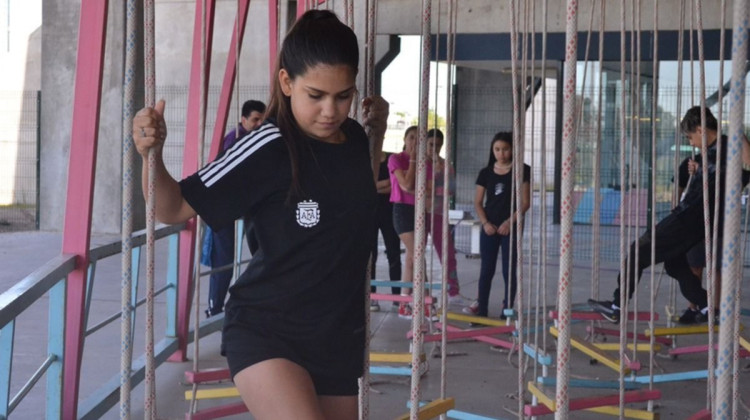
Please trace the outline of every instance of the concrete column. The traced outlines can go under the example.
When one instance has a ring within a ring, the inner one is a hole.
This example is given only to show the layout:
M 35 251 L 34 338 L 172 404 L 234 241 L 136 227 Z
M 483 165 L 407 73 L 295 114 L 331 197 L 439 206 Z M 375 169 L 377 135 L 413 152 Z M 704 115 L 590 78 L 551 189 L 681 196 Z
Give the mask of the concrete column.
M 79 19 L 80 1 L 72 0 L 44 0 L 43 7 L 42 55 L 44 59 L 42 82 L 41 156 L 40 229 L 56 231 L 62 229 L 66 196 L 74 87 L 75 83 L 76 50 Z M 116 233 L 120 231 L 121 192 L 122 80 L 124 21 L 124 8 L 121 2 L 111 2 L 109 10 L 104 76 L 102 84 L 102 99 L 92 223 L 92 232 L 103 233 Z

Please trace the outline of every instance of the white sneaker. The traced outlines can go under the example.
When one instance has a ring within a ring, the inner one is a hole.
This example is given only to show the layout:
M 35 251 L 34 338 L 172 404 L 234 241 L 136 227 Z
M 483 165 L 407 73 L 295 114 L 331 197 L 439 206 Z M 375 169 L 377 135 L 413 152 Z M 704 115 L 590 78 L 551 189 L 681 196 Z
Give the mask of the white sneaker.
M 448 305 L 450 305 L 465 306 L 467 303 L 467 299 L 460 295 L 461 294 L 455 294 L 457 295 L 449 296 L 448 299 Z
M 370 312 L 376 312 L 380 311 L 380 307 L 379 302 L 375 301 L 371 301 L 370 306 Z
M 464 307 L 462 311 L 467 314 L 473 315 L 477 315 L 478 313 L 478 309 L 479 305 L 478 301 L 473 301 L 469 306 L 465 307 Z

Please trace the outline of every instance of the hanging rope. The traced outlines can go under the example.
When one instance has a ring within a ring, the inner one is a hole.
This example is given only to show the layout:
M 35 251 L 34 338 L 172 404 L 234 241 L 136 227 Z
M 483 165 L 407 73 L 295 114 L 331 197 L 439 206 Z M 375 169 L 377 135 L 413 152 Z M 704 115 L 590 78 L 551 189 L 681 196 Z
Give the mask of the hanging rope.
M 150 149 L 148 156 L 148 178 L 147 182 L 146 225 L 147 238 L 146 243 L 146 298 L 145 381 L 144 416 L 148 420 L 156 419 L 156 396 L 153 325 L 154 309 L 154 285 L 155 281 L 154 268 L 155 246 L 155 177 L 156 157 L 154 149 Z M 145 0 L 144 7 L 145 71 L 145 102 L 147 107 L 155 107 L 155 23 L 154 0 Z
M 741 289 L 742 259 L 738 252 L 740 248 L 739 240 L 740 218 L 741 170 L 741 142 L 745 141 L 743 131 L 745 99 L 745 64 L 747 59 L 748 13 L 747 2 L 735 1 L 733 15 L 732 81 L 730 92 L 730 133 L 727 151 L 723 246 L 721 302 L 720 309 L 722 327 L 719 332 L 719 347 L 716 374 L 717 387 L 716 392 L 716 399 L 713 409 L 713 418 L 733 418 L 732 410 L 733 373 L 737 368 L 739 362 L 734 337 L 737 320 L 737 302 Z M 738 414 L 735 410 L 734 417 Z
M 376 33 L 377 0 L 366 0 L 367 17 L 365 25 L 365 97 L 370 97 L 375 94 L 374 71 L 375 39 Z M 363 374 L 359 381 L 359 395 L 358 402 L 359 418 L 365 420 L 369 419 L 370 393 L 370 378 L 369 374 L 370 366 L 369 356 L 370 352 L 370 333 L 371 313 L 367 309 L 365 319 L 365 331 L 369 332 L 365 336 L 364 361 Z M 365 308 L 369 308 L 370 302 L 370 280 L 372 275 L 374 256 L 371 255 L 367 267 L 364 290 Z M 372 159 L 372 167 L 373 173 L 377 177 L 380 165 L 379 151 L 375 150 L 375 142 L 370 142 L 370 155 Z
M 621 96 L 620 119 L 621 123 L 620 152 L 620 182 L 621 190 L 619 207 L 622 214 L 625 209 L 625 197 L 626 175 L 625 171 L 627 131 L 626 126 L 626 91 L 625 68 L 626 46 L 626 1 L 621 1 L 620 16 L 621 20 L 620 41 L 620 72 Z M 620 271 L 621 275 L 620 298 L 619 300 L 621 313 L 620 319 L 627 320 L 627 307 L 626 303 L 627 291 L 629 283 L 627 275 L 627 258 L 620 258 Z M 620 256 L 627 255 L 627 243 L 625 227 L 625 218 L 621 216 L 621 220 L 619 228 L 620 232 Z M 620 406 L 623 406 L 624 382 L 624 358 L 620 357 L 619 365 L 619 384 Z M 624 354 L 625 350 L 626 322 L 620 322 L 619 328 L 620 332 L 619 349 L 619 354 Z M 619 416 L 623 416 L 622 409 Z
M 560 268 L 558 288 L 559 330 L 557 353 L 556 420 L 568 419 L 569 414 L 569 397 L 568 393 L 570 366 L 570 333 L 572 265 L 573 259 L 573 217 L 574 211 L 573 196 L 575 161 L 575 99 L 576 68 L 577 52 L 577 18 L 578 6 L 576 0 L 567 0 L 566 49 L 564 71 L 565 77 L 563 89 L 564 100 L 563 105 L 561 192 L 561 217 Z
M 132 297 L 132 247 L 133 215 L 132 211 L 134 188 L 134 154 L 132 130 L 132 120 L 135 114 L 137 47 L 137 19 L 138 15 L 137 6 L 137 0 L 127 0 L 126 8 L 125 76 L 123 82 L 123 129 L 124 137 L 122 147 L 122 187 L 121 240 L 122 244 L 121 267 L 121 317 L 120 392 L 120 419 L 130 419 L 131 387 L 132 359 L 132 315 L 133 307 L 131 303 Z
M 422 324 L 424 309 L 424 298 L 425 268 L 423 263 L 425 250 L 425 212 L 426 190 L 426 135 L 428 119 L 428 109 L 430 62 L 431 0 L 422 0 L 422 12 L 421 33 L 422 47 L 420 63 L 421 69 L 420 92 L 420 101 L 418 137 L 416 190 L 415 214 L 414 263 L 413 302 L 412 330 L 411 395 L 410 417 L 416 420 L 419 409 L 420 401 L 420 380 L 421 376 L 420 367 L 420 355 L 423 344 L 423 335 Z
M 547 214 L 547 163 L 546 159 L 547 151 L 546 111 L 547 95 L 546 71 L 547 42 L 548 29 L 547 25 L 548 19 L 548 0 L 544 0 L 542 13 L 543 17 L 542 54 L 542 60 L 541 64 L 543 77 L 541 89 L 542 93 L 541 110 L 541 123 L 542 131 L 540 148 L 542 152 L 540 157 L 541 175 L 541 180 L 540 187 L 541 197 L 540 204 L 541 208 L 540 235 L 541 239 L 539 260 L 541 269 L 539 275 L 538 283 L 541 283 L 541 304 L 542 308 L 547 308 L 547 224 L 548 215 Z M 542 314 L 542 331 L 547 332 L 547 318 L 546 314 Z M 547 346 L 547 333 L 542 333 L 542 347 L 546 352 Z M 547 367 L 545 366 L 542 370 L 546 378 Z
M 601 166 L 602 126 L 603 68 L 603 59 L 605 8 L 605 1 L 601 0 L 600 6 L 598 55 L 598 83 L 599 89 L 597 103 L 596 148 L 596 153 L 594 157 L 594 167 L 593 165 L 595 198 L 594 203 L 592 239 L 594 254 L 592 264 L 591 291 L 591 298 L 599 300 L 600 253 L 600 231 L 601 219 L 600 215 L 601 209 L 601 177 L 595 174 L 600 174 Z M 596 6 L 592 2 L 592 9 Z
M 455 61 L 455 41 L 458 9 L 455 0 L 448 0 L 448 24 L 446 54 L 447 74 L 446 78 L 447 92 L 446 120 L 445 165 L 443 173 L 443 186 L 444 190 L 442 208 L 443 221 L 442 226 L 442 251 L 443 259 L 441 263 L 442 277 L 441 311 L 441 325 L 447 325 L 447 280 L 449 275 L 448 268 L 448 241 L 450 237 L 449 224 L 449 204 L 451 179 L 450 164 L 452 158 L 453 132 L 452 126 L 453 122 L 453 94 L 452 90 L 453 68 Z M 440 399 L 446 398 L 447 392 L 447 328 L 441 328 L 441 362 Z
M 657 133 L 658 85 L 658 38 L 659 34 L 658 5 L 658 0 L 655 0 L 653 10 L 653 41 L 652 74 L 651 131 L 651 162 L 650 169 L 653 174 L 656 168 L 657 144 Z M 649 329 L 654 332 L 656 283 L 655 274 L 655 270 L 651 268 L 650 272 Z M 654 386 L 654 368 L 655 362 L 654 358 L 655 352 L 649 351 L 649 390 L 653 390 Z M 652 246 L 650 252 L 650 257 L 651 267 L 655 266 L 655 261 L 656 257 L 655 252 L 655 229 L 651 228 L 651 236 Z M 657 199 L 656 188 L 656 176 L 651 176 L 651 198 L 652 208 L 654 208 Z M 653 227 L 657 224 L 656 216 L 656 212 L 652 210 L 649 224 Z M 649 349 L 655 349 L 655 337 L 652 333 L 649 337 Z M 653 401 L 650 400 L 648 404 L 648 410 L 653 412 Z M 633 343 L 637 343 L 636 339 Z

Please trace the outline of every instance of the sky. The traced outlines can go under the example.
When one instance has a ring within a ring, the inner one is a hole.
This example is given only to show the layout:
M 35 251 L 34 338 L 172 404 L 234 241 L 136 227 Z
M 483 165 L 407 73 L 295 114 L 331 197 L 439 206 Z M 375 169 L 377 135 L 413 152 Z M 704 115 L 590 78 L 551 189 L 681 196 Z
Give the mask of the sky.
M 413 119 L 417 118 L 419 113 L 419 92 L 421 76 L 420 60 L 421 52 L 421 42 L 419 36 L 401 36 L 401 50 L 399 54 L 382 74 L 382 95 L 390 104 L 389 126 L 393 126 L 399 118 L 397 113 L 406 113 L 405 126 L 399 129 L 391 129 L 387 132 L 384 147 L 385 151 L 394 152 L 400 151 L 402 146 L 403 130 L 411 124 Z M 436 72 L 440 82 L 438 89 L 438 115 L 445 117 L 447 68 L 445 64 L 436 65 L 432 62 L 430 68 L 430 91 L 429 108 L 435 108 L 435 84 Z

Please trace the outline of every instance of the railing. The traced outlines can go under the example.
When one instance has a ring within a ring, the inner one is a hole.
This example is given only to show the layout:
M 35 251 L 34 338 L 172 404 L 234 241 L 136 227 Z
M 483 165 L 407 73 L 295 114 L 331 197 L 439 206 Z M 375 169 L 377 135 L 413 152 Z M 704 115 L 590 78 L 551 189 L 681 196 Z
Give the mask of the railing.
M 46 418 L 60 418 L 63 379 L 62 366 L 64 350 L 65 316 L 65 292 L 67 277 L 75 268 L 76 255 L 59 255 L 26 277 L 0 296 L 0 419 L 6 419 L 42 378 L 46 376 Z M 11 398 L 11 377 L 15 336 L 16 319 L 36 303 L 41 301 L 48 297 L 49 321 L 46 356 L 33 374 Z M 163 362 L 178 349 L 176 333 L 177 299 L 177 276 L 179 261 L 179 232 L 184 229 L 184 225 L 160 227 L 156 232 L 157 240 L 168 238 L 168 260 L 166 264 L 166 283 L 154 294 L 166 294 L 166 330 L 162 340 L 156 344 L 155 355 L 157 366 Z M 103 384 L 97 385 L 94 393 L 79 403 L 78 418 L 98 418 L 116 404 L 119 398 L 120 378 L 117 374 Z M 121 241 L 116 241 L 90 250 L 84 319 L 88 320 L 96 277 L 97 264 L 104 259 L 121 254 Z M 135 324 L 136 308 L 145 301 L 137 297 L 140 257 L 140 251 L 146 240 L 145 231 L 134 233 L 132 242 L 133 256 L 132 300 L 130 307 Z M 134 387 L 143 380 L 145 367 L 145 356 L 133 360 L 131 367 L 131 383 Z M 121 313 L 116 311 L 86 330 L 84 334 L 84 340 L 108 325 L 120 319 Z M 200 328 L 201 337 L 219 329 L 219 323 L 203 323 Z M 192 341 L 192 334 L 188 334 L 187 341 Z M 116 342 L 121 342 L 118 335 Z

